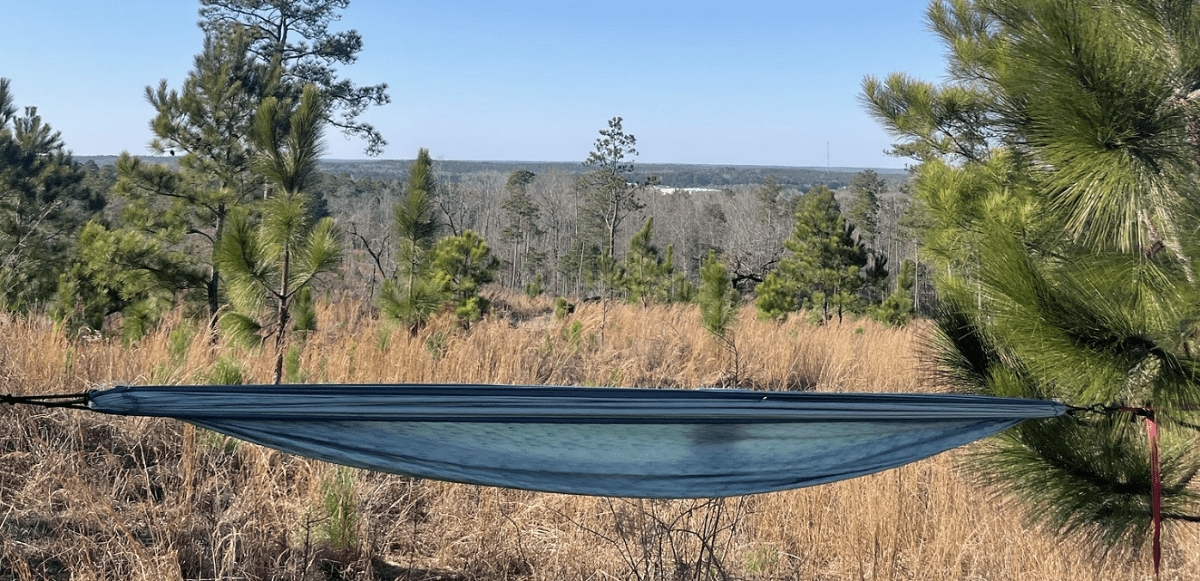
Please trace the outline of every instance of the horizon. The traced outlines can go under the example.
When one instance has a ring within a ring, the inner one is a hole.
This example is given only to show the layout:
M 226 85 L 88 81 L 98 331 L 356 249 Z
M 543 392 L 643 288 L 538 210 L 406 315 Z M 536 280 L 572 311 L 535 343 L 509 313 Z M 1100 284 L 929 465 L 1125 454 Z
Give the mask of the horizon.
M 858 102 L 862 77 L 902 71 L 932 82 L 944 77 L 943 50 L 924 22 L 924 3 L 782 5 L 752 0 L 734 7 L 714 2 L 653 4 L 616 0 L 601 6 L 562 6 L 539 0 L 525 0 L 503 7 L 475 1 L 444 5 L 401 6 L 362 0 L 351 3 L 329 30 L 359 30 L 365 43 L 356 63 L 338 68 L 339 76 L 362 86 L 388 82 L 392 103 L 369 108 L 361 119 L 376 126 L 389 142 L 380 159 L 364 156 L 362 140 L 345 138 L 334 128 L 325 132 L 326 159 L 355 160 L 406 159 L 425 146 L 436 158 L 469 160 L 542 159 L 582 162 L 610 117 L 622 116 L 626 132 L 637 137 L 638 163 L 903 169 L 909 160 L 884 154 L 893 141 Z M 9 8 L 11 31 L 0 38 L 0 50 L 18 107 L 34 106 L 76 156 L 104 156 L 123 151 L 146 155 L 154 109 L 144 99 L 145 88 L 165 79 L 172 90 L 180 87 L 202 45 L 196 2 L 164 3 L 134 0 L 118 9 L 71 0 L 58 3 L 19 3 Z
M 825 171 L 845 173 L 869 170 L 880 172 L 901 174 L 909 172 L 907 168 L 869 167 L 863 166 L 795 166 L 772 164 L 701 163 L 673 162 L 648 162 L 637 160 L 635 164 L 635 171 L 637 166 L 657 166 L 666 165 L 755 168 L 775 168 L 795 170 Z M 532 164 L 554 164 L 583 166 L 583 162 L 571 160 L 492 160 L 470 159 L 434 159 L 435 168 L 438 162 L 469 163 L 507 165 Z M 325 157 L 318 160 L 323 163 L 411 163 L 416 158 L 333 158 Z M 93 161 L 97 158 L 111 158 L 115 161 L 121 154 L 73 155 L 76 160 Z M 176 158 L 170 155 L 134 154 L 141 159 L 157 159 L 170 160 Z

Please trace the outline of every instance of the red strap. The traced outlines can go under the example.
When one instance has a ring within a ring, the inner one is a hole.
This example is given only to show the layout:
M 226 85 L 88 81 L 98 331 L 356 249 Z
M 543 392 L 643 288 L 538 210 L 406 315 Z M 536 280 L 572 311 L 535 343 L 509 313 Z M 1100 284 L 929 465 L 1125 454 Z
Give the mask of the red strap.
M 1146 417 L 1146 424 L 1150 454 L 1152 486 L 1152 492 L 1153 559 L 1155 579 L 1159 578 L 1161 555 L 1161 507 L 1162 477 L 1159 457 L 1158 434 L 1157 426 L 1154 420 L 1153 414 Z

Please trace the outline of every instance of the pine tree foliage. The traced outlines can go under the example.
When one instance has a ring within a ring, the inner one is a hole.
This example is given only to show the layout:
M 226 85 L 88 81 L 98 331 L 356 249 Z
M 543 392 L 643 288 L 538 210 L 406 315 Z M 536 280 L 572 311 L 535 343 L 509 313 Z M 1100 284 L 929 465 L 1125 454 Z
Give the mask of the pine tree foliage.
M 94 192 L 85 187 L 83 171 L 65 148 L 60 134 L 45 123 L 34 107 L 28 107 L 19 115 L 9 79 L 0 78 L 0 303 L 10 308 L 23 310 L 45 302 L 55 295 L 59 273 L 67 268 L 74 234 L 106 203 L 102 192 Z
M 421 148 L 410 168 L 401 199 L 393 208 L 393 227 L 399 246 L 397 251 L 400 273 L 411 279 L 423 269 L 440 227 L 433 198 L 437 185 L 433 172 L 432 161 L 428 149 Z
M 467 229 L 461 235 L 441 238 L 432 249 L 431 277 L 441 284 L 443 293 L 454 308 L 454 312 L 463 323 L 468 324 L 482 317 L 491 304 L 478 293 L 483 285 L 493 281 L 499 266 L 499 260 L 493 256 L 488 245 L 478 233 Z
M 429 317 L 446 303 L 444 284 L 427 279 L 431 252 L 440 228 L 433 197 L 437 185 L 433 175 L 432 160 L 427 149 L 422 148 L 411 165 L 401 198 L 393 208 L 393 228 L 397 243 L 396 253 L 398 266 L 396 276 L 385 281 L 380 293 L 379 306 L 384 314 L 409 326 L 415 332 Z
M 208 308 L 214 322 L 222 303 L 223 280 L 214 255 L 232 214 L 251 211 L 262 198 L 266 179 L 252 167 L 256 149 L 251 137 L 260 103 L 277 90 L 278 70 L 256 62 L 249 52 L 251 40 L 244 32 L 219 36 L 208 34 L 202 50 L 180 89 L 170 89 L 164 79 L 157 88 L 147 87 L 146 97 L 157 113 L 151 123 L 154 138 L 150 147 L 158 153 L 178 157 L 178 172 L 160 164 L 143 162 L 125 152 L 117 162 L 119 178 L 113 192 L 123 200 L 121 237 L 134 232 L 148 233 L 156 239 L 151 243 L 166 252 L 187 244 L 193 258 L 187 267 L 208 272 L 203 281 Z M 162 257 L 143 256 L 147 268 Z M 134 264 L 135 255 L 121 259 L 123 263 Z M 176 290 L 184 291 L 194 287 L 192 282 Z
M 298 327 L 292 317 L 298 300 L 312 297 L 302 292 L 322 275 L 332 272 L 342 261 L 342 249 L 339 234 L 332 218 L 325 218 L 313 224 L 310 211 L 308 190 L 316 183 L 316 164 L 321 152 L 322 104 L 317 88 L 309 86 L 298 104 L 282 103 L 273 97 L 265 99 L 256 115 L 253 137 L 262 153 L 255 158 L 254 165 L 273 190 L 263 204 L 261 216 L 257 220 L 244 211 L 231 215 L 225 234 L 217 245 L 216 261 L 227 274 L 232 309 L 221 318 L 222 328 L 233 337 L 252 344 L 273 338 L 276 355 L 274 383 L 281 382 L 288 335 Z M 313 321 L 301 320 L 300 330 L 312 329 Z
M 854 195 L 851 205 L 846 213 L 849 220 L 854 226 L 864 244 L 870 246 L 876 235 L 879 207 L 879 198 L 886 190 L 886 183 L 875 171 L 867 169 L 856 174 L 849 186 Z
M 822 322 L 830 320 L 835 315 L 841 318 L 845 312 L 856 312 L 860 308 L 858 293 L 865 283 L 861 274 L 868 262 L 868 250 L 854 238 L 854 229 L 845 219 L 832 192 L 826 186 L 817 186 L 806 194 L 795 214 L 795 227 L 793 233 L 783 244 L 790 254 L 755 290 L 759 317 L 783 319 L 790 313 L 804 308 L 816 313 Z
M 614 117 L 608 121 L 608 128 L 601 131 L 584 165 L 594 169 L 583 178 L 582 185 L 587 192 L 586 211 L 588 220 L 601 227 L 605 235 L 601 249 L 606 251 L 610 257 L 616 257 L 616 237 L 619 229 L 629 215 L 642 209 L 644 205 L 640 198 L 643 189 L 654 182 L 651 178 L 642 183 L 633 183 L 631 175 L 635 169 L 632 158 L 638 155 L 635 136 L 624 131 L 622 117 Z
M 698 295 L 702 324 L 705 329 L 719 339 L 724 341 L 737 320 L 741 297 L 733 287 L 726 267 L 714 251 L 710 251 L 702 266 L 701 273 L 701 283 Z
M 733 357 L 733 369 L 728 378 L 729 382 L 735 387 L 740 385 L 740 358 L 737 343 L 732 334 L 732 329 L 736 323 L 741 303 L 740 293 L 734 288 L 725 265 L 717 256 L 715 252 L 710 250 L 701 267 L 701 279 L 698 295 L 702 327 L 712 335 L 717 343 L 730 352 Z
M 1200 306 L 1194 233 L 1200 225 L 1200 5 L 1184 1 L 959 0 L 931 3 L 927 17 L 948 48 L 949 82 L 938 86 L 900 74 L 864 80 L 863 97 L 871 112 L 899 139 L 894 152 L 920 160 L 913 189 L 928 219 L 923 252 L 934 264 L 942 307 L 937 317 L 942 376 L 955 389 L 998 395 L 1057 399 L 1073 405 L 1137 409 L 1154 416 L 1161 437 L 1165 517 L 1169 521 L 1194 520 L 1199 508 L 1192 480 L 1200 468 L 1196 409 L 1200 399 L 1200 367 L 1196 347 Z M 1120 546 L 1140 547 L 1149 537 L 1151 492 L 1149 453 L 1141 419 L 1127 414 L 1088 414 L 1020 425 L 980 450 L 973 463 L 983 477 L 1026 501 L 1030 518 L 1062 534 L 1083 538 L 1101 552 Z
M 520 288 L 523 275 L 535 273 L 545 259 L 545 253 L 533 249 L 532 242 L 535 237 L 540 236 L 542 232 L 538 225 L 540 211 L 529 191 L 529 186 L 535 178 L 535 174 L 527 170 L 522 169 L 511 172 L 504 189 L 510 194 L 501 207 L 504 211 L 507 223 L 502 233 L 504 240 L 512 245 L 510 288 Z
M 878 320 L 892 326 L 905 326 L 914 319 L 916 315 L 913 295 L 915 284 L 915 267 L 912 260 L 905 260 L 897 277 L 897 289 L 877 306 L 872 307 L 871 312 L 872 316 Z
M 137 340 L 151 325 L 157 314 L 175 307 L 178 289 L 201 288 L 204 274 L 191 267 L 192 261 L 186 252 L 177 249 L 163 248 L 161 238 L 148 233 L 126 228 L 109 229 L 97 221 L 90 221 L 80 230 L 76 243 L 76 253 L 69 269 L 62 273 L 52 314 L 69 329 L 76 330 L 84 328 L 101 329 L 107 316 L 116 313 L 126 314 L 122 332 L 127 341 Z
M 614 265 L 617 270 L 613 285 L 626 292 L 629 301 L 646 305 L 652 302 L 666 303 L 682 300 L 689 300 L 692 288 L 682 273 L 678 272 L 674 265 L 674 248 L 669 245 L 664 253 L 653 243 L 653 230 L 654 220 L 651 215 L 646 220 L 642 228 L 631 238 L 629 251 L 621 263 Z
M 370 86 L 356 86 L 350 79 L 338 79 L 337 66 L 353 64 L 363 47 L 363 39 L 356 30 L 334 32 L 329 29 L 349 5 L 349 0 L 201 0 L 200 25 L 207 35 L 217 38 L 243 34 L 249 42 L 248 51 L 258 64 L 280 66 L 283 92 L 275 96 L 296 99 L 306 85 L 316 85 L 324 97 L 326 121 L 351 135 L 365 138 L 367 155 L 378 155 L 386 144 L 381 133 L 369 124 L 357 118 L 372 105 L 383 105 L 390 102 L 386 83 Z

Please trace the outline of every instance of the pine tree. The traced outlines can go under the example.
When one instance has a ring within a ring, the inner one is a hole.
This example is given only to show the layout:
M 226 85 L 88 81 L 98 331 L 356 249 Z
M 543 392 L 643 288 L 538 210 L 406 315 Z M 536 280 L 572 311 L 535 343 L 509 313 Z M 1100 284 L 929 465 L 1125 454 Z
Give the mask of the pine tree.
M 733 358 L 733 368 L 725 381 L 735 387 L 740 387 L 740 355 L 736 341 L 731 332 L 738 318 L 741 297 L 732 284 L 725 265 L 711 250 L 701 266 L 701 280 L 698 296 L 702 325 L 714 338 L 717 343 L 729 351 Z
M 897 289 L 881 303 L 871 309 L 871 313 L 876 319 L 893 326 L 903 326 L 911 322 L 916 315 L 913 294 L 915 283 L 915 271 L 914 262 L 910 260 L 905 260 L 897 277 Z
M 481 286 L 494 280 L 500 262 L 491 254 L 489 246 L 478 234 L 471 230 L 466 230 L 461 235 L 442 238 L 433 246 L 429 276 L 441 284 L 443 293 L 461 322 L 466 326 L 482 317 L 491 304 L 479 294 Z
M 862 242 L 870 248 L 877 233 L 877 218 L 879 210 L 879 197 L 886 189 L 886 184 L 875 171 L 867 169 L 857 173 L 850 183 L 849 188 L 854 194 L 854 198 L 846 214 L 849 220 L 854 226 Z
M 230 216 L 239 212 L 249 212 L 261 200 L 266 185 L 262 176 L 251 168 L 256 149 L 251 137 L 255 115 L 264 99 L 276 91 L 278 72 L 256 62 L 249 53 L 250 37 L 242 33 L 219 36 L 209 35 L 180 90 L 169 89 L 165 79 L 157 88 L 147 87 L 147 99 L 157 112 L 150 125 L 155 136 L 150 147 L 161 155 L 172 154 L 179 160 L 178 172 L 160 164 L 143 162 L 125 152 L 117 162 L 119 179 L 114 191 L 124 202 L 119 236 L 129 237 L 131 232 L 146 233 L 154 238 L 149 244 L 166 252 L 184 245 L 192 246 L 190 268 L 207 271 L 203 281 L 208 309 L 214 325 L 222 304 L 223 280 L 215 255 Z M 143 254 L 146 267 L 163 258 Z M 123 257 L 122 262 L 134 264 L 138 256 Z
M 315 185 L 318 175 L 316 165 L 321 153 L 322 104 L 316 86 L 309 86 L 295 108 L 272 97 L 267 98 L 257 112 L 253 136 L 262 153 L 255 157 L 255 169 L 265 177 L 271 189 L 257 221 L 245 212 L 237 212 L 230 217 L 226 234 L 217 245 L 216 261 L 226 271 L 234 308 L 221 318 L 222 327 L 231 335 L 255 343 L 273 338 L 276 359 L 273 383 L 281 383 L 288 336 L 297 327 L 292 317 L 297 301 L 307 295 L 303 292 L 322 275 L 333 271 L 341 262 L 342 252 L 337 229 L 331 217 L 312 224 L 308 191 Z M 300 330 L 311 330 L 313 322 L 301 320 Z
M 865 284 L 860 272 L 867 264 L 867 249 L 854 239 L 852 226 L 847 223 L 832 192 L 826 186 L 817 186 L 806 194 L 795 214 L 795 229 L 784 245 L 791 255 L 755 289 L 760 317 L 782 319 L 790 312 L 803 308 L 817 312 L 822 323 L 829 320 L 836 314 L 840 321 L 846 311 L 854 312 L 859 309 L 858 291 Z
M 84 226 L 77 236 L 72 264 L 60 275 L 57 296 L 51 311 L 53 316 L 72 331 L 86 327 L 97 330 L 101 329 L 107 316 L 116 313 L 123 313 L 122 335 L 130 343 L 140 338 L 150 329 L 158 314 L 176 306 L 178 289 L 201 288 L 204 278 L 203 273 L 193 268 L 193 259 L 183 250 L 163 247 L 161 239 L 153 234 L 127 228 L 110 228 L 93 219 Z
M 659 302 L 669 300 L 670 283 L 675 273 L 673 264 L 664 259 L 657 246 L 653 245 L 653 216 L 647 218 L 642 228 L 631 238 L 629 251 L 620 265 L 620 273 L 617 278 L 617 285 L 626 292 L 630 302 L 638 302 L 644 306 L 653 301 Z M 673 252 L 669 248 L 670 259 L 673 259 Z
M 436 310 L 440 309 L 447 301 L 443 282 L 435 281 L 428 276 L 432 250 L 440 227 L 433 200 L 433 195 L 437 185 L 433 175 L 432 160 L 427 149 L 422 148 L 411 165 L 401 199 L 393 208 L 393 227 L 397 242 L 397 257 L 398 269 L 395 277 L 384 282 L 379 299 L 379 306 L 385 315 L 406 324 L 414 334 Z
M 894 151 L 920 160 L 913 189 L 929 218 L 924 250 L 936 264 L 942 375 L 957 389 L 996 395 L 1053 399 L 1108 411 L 1019 425 L 979 452 L 974 465 L 981 474 L 1027 502 L 1030 518 L 1062 534 L 1081 537 L 1102 553 L 1120 545 L 1140 547 L 1152 536 L 1152 453 L 1139 424 L 1152 422 L 1161 448 L 1161 518 L 1168 522 L 1196 520 L 1199 508 L 1192 480 L 1200 470 L 1195 410 L 1200 402 L 1200 362 L 1196 358 L 1197 310 L 1196 243 L 1188 234 L 1200 226 L 1200 163 L 1200 66 L 1199 6 L 1191 2 L 1146 3 L 1129 0 L 1001 0 L 973 1 L 932 2 L 928 19 L 949 48 L 949 82 L 939 87 L 901 74 L 864 80 L 864 97 L 874 115 L 900 140 Z
M 544 253 L 535 252 L 531 247 L 532 239 L 540 233 L 537 225 L 540 211 L 528 191 L 528 187 L 536 177 L 531 171 L 520 169 L 511 173 L 504 188 L 509 194 L 502 207 L 508 222 L 502 233 L 505 241 L 513 245 L 512 251 L 510 288 L 521 288 L 522 274 L 530 274 L 536 271 L 544 257 Z
M 329 26 L 341 18 L 340 12 L 348 7 L 350 0 L 201 0 L 199 27 L 210 37 L 217 38 L 240 35 L 249 39 L 248 51 L 259 65 L 279 67 L 282 83 L 276 97 L 297 99 L 308 84 L 318 86 L 324 101 L 326 123 L 341 129 L 347 134 L 365 138 L 367 155 L 378 155 L 387 143 L 380 132 L 358 118 L 370 105 L 383 105 L 390 102 L 386 83 L 362 87 L 345 78 L 339 79 L 336 66 L 353 64 L 363 46 L 363 39 L 356 30 L 333 32 Z
M 621 225 L 630 214 L 643 208 L 644 204 L 640 199 L 641 191 L 654 180 L 638 183 L 631 182 L 634 164 L 631 158 L 638 155 L 635 136 L 624 132 L 621 117 L 614 117 L 608 121 L 608 129 L 602 130 L 588 158 L 584 161 L 584 165 L 593 169 L 583 177 L 583 186 L 587 192 L 586 213 L 588 220 L 603 227 L 605 237 L 602 248 L 611 257 L 616 257 L 616 236 Z
M 84 173 L 65 148 L 60 134 L 43 121 L 35 107 L 26 107 L 23 114 L 19 116 L 8 78 L 0 78 L 0 307 L 23 310 L 45 302 L 54 296 L 59 280 L 59 274 L 68 268 L 74 235 L 105 203 L 103 193 L 90 190 L 83 183 Z

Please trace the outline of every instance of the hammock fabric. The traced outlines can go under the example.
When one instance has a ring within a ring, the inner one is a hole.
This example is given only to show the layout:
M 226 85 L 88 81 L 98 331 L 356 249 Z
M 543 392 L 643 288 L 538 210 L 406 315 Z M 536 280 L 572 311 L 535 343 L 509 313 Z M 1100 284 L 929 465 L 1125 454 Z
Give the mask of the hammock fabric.
M 957 395 L 798 393 L 736 390 L 688 390 L 470 385 L 259 385 L 253 386 L 154 386 L 122 387 L 89 393 L 89 408 L 109 414 L 169 417 L 278 450 L 345 465 L 424 478 L 551 492 L 641 498 L 685 498 L 733 496 L 802 487 L 857 477 L 916 461 L 1001 431 L 1027 419 L 1060 416 L 1068 407 L 1048 401 Z

